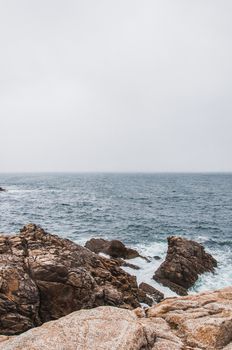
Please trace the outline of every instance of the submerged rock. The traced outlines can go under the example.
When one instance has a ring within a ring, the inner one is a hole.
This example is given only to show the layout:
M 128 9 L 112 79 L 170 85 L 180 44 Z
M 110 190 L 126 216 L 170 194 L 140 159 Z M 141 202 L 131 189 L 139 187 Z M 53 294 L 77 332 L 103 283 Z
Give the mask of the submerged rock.
M 230 350 L 232 346 L 232 286 L 219 291 L 203 293 L 186 297 L 167 299 L 157 305 L 145 310 L 139 308 L 133 311 L 106 306 L 93 309 L 76 311 L 58 320 L 46 323 L 40 327 L 30 330 L 20 336 L 0 338 L 0 350 L 81 350 L 168 350 Z
M 184 238 L 172 236 L 168 238 L 168 249 L 165 261 L 160 266 L 155 273 L 153 278 L 158 282 L 168 287 L 175 292 L 180 295 L 187 295 L 187 291 L 197 280 L 199 275 L 205 272 L 213 272 L 217 264 L 216 260 L 209 254 L 205 252 L 204 247 L 200 244 L 191 240 L 188 240 Z
M 161 257 L 156 255 L 157 256 L 152 257 L 156 260 L 161 260 Z
M 30 224 L 22 229 L 19 235 L 13 236 L 0 236 L 0 333 L 4 335 L 11 335 L 20 333 L 45 322 L 59 318 L 72 312 L 83 308 L 87 309 L 103 305 L 111 305 L 126 308 L 134 308 L 139 306 L 139 291 L 135 277 L 130 275 L 121 269 L 117 261 L 103 258 L 80 246 L 70 241 L 48 233 L 36 225 Z

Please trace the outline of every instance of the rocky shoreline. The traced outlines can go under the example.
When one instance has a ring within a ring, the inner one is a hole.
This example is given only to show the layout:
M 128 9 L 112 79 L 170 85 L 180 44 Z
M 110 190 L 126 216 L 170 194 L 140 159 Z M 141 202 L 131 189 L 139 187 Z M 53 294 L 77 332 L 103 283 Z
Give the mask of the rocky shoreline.
M 127 260 L 139 256 L 146 259 L 133 249 L 126 247 L 120 240 L 109 241 L 101 239 L 93 239 L 87 242 L 85 247 L 46 232 L 40 227 L 29 223 L 15 236 L 0 235 L 0 349 L 105 349 L 152 349 L 156 350 L 169 349 L 232 349 L 232 345 L 227 346 L 232 339 L 232 289 L 228 288 L 220 291 L 179 298 L 170 298 L 163 300 L 163 294 L 146 283 L 137 284 L 136 277 L 124 271 L 121 267 L 127 264 L 134 268 Z M 200 244 L 180 237 L 169 237 L 166 259 L 154 273 L 154 279 L 174 290 L 181 295 L 186 295 L 188 290 L 196 281 L 199 275 L 205 272 L 214 272 L 217 262 Z M 98 255 L 98 253 L 108 254 L 109 258 Z M 147 304 L 146 308 L 141 309 L 141 303 Z

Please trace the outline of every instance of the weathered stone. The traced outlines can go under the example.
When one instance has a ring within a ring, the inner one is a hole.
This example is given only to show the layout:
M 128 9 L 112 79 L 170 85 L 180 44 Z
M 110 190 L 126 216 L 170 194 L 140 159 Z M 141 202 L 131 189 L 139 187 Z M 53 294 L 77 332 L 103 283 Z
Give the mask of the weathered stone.
M 51 321 L 36 329 L 32 329 L 18 337 L 0 342 L 0 350 L 11 350 L 64 350 L 135 350 L 152 349 L 156 337 L 152 321 L 145 326 L 142 321 L 139 321 L 134 313 L 128 310 L 119 309 L 111 307 L 100 307 L 92 310 L 83 310 L 75 312 L 56 321 Z
M 168 248 L 167 255 L 165 260 L 157 270 L 153 278 L 158 282 L 168 287 L 180 295 L 187 295 L 187 291 L 197 280 L 199 275 L 205 272 L 213 272 L 217 264 L 216 260 L 209 254 L 205 252 L 204 247 L 200 244 L 191 240 L 188 240 L 184 238 L 172 236 L 168 238 Z
M 105 240 L 106 239 L 96 238 L 92 238 L 85 243 L 85 247 L 93 252 L 97 254 L 102 253 L 108 254 L 106 253 L 105 252 L 109 244 L 109 241 Z
M 139 288 L 141 289 L 152 298 L 154 302 L 159 302 L 164 299 L 164 294 L 152 286 L 146 283 L 142 282 L 141 284 L 140 282 Z
M 124 259 L 119 259 L 120 265 L 126 267 L 128 267 L 135 270 L 139 270 L 140 268 L 139 266 L 134 264 L 128 263 L 129 262 L 122 260 Z
M 136 250 L 129 248 L 126 247 L 121 241 L 117 240 L 108 241 L 103 239 L 97 239 L 93 238 L 86 242 L 85 247 L 92 251 L 96 253 L 100 253 L 100 252 L 108 255 L 114 258 L 132 259 L 140 256 L 138 252 Z
M 209 292 L 180 298 L 169 298 L 150 308 L 145 309 L 138 308 L 132 311 L 106 306 L 93 309 L 76 311 L 58 320 L 49 322 L 15 337 L 0 337 L 0 350 L 86 350 L 210 350 L 232 350 L 232 286 L 215 292 Z
M 7 335 L 17 334 L 48 321 L 57 319 L 72 312 L 83 308 L 87 309 L 103 305 L 111 305 L 128 308 L 139 307 L 139 291 L 135 277 L 128 274 L 120 268 L 118 262 L 101 257 L 82 247 L 68 240 L 47 233 L 41 228 L 30 223 L 22 229 L 18 236 L 0 236 L 0 333 Z
M 173 298 L 167 299 L 154 307 L 147 310 L 147 316 L 154 319 L 156 322 L 157 317 L 166 321 L 171 328 L 173 333 L 183 341 L 189 347 L 209 350 L 217 349 L 221 349 L 229 344 L 232 340 L 232 286 L 218 291 L 203 293 L 180 298 Z

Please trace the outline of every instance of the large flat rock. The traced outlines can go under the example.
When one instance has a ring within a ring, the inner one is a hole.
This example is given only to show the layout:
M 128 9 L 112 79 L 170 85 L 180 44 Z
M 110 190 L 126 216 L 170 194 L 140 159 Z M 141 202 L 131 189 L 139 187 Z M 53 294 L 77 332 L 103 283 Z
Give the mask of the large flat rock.
M 95 309 L 78 311 L 71 314 L 56 321 L 49 322 L 38 328 L 29 331 L 8 341 L 4 341 L 0 342 L 0 349 L 3 350 L 55 350 L 89 350 L 93 349 L 104 350 L 114 350 L 112 349 L 124 350 L 151 349 L 155 342 L 155 330 L 152 324 L 145 326 L 136 316 L 132 311 L 109 307 L 100 307 Z

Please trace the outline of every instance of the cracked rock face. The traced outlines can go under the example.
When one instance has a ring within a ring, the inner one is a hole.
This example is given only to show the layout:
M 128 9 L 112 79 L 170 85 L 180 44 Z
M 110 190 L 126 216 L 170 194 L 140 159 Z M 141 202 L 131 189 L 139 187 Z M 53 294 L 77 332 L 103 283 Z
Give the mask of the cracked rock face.
M 145 310 L 139 308 L 133 311 L 106 306 L 93 309 L 77 311 L 56 321 L 49 322 L 16 337 L 0 337 L 0 350 L 88 350 L 212 350 L 232 350 L 232 286 L 223 290 L 184 297 L 166 299 L 159 304 Z
M 190 296 L 178 298 L 171 298 L 165 300 L 156 306 L 151 308 L 147 312 L 147 317 L 156 321 L 159 317 L 168 324 L 173 334 L 181 340 L 184 345 L 194 349 L 204 349 L 208 350 L 219 349 L 230 349 L 232 346 L 232 287 L 213 292 L 208 292 Z
M 89 310 L 84 310 L 78 311 L 56 321 L 49 322 L 38 328 L 29 331 L 11 340 L 0 342 L 0 349 L 3 350 L 30 350 L 61 350 L 91 350 L 95 349 L 104 350 L 140 350 L 151 349 L 155 342 L 156 337 L 154 328 L 149 320 L 143 319 L 139 320 L 132 311 L 109 307 L 98 307 L 100 308 Z
M 4 335 L 11 335 L 18 334 L 47 321 L 57 319 L 72 312 L 83 308 L 87 309 L 103 305 L 110 305 L 128 308 L 134 308 L 139 306 L 139 292 L 135 277 L 131 276 L 122 270 L 117 262 L 103 258 L 68 240 L 47 233 L 41 228 L 30 223 L 22 229 L 19 235 L 13 236 L 0 236 L 0 333 Z
M 155 273 L 153 278 L 158 282 L 168 287 L 175 292 L 180 295 L 187 295 L 187 291 L 197 280 L 199 275 L 205 272 L 213 272 L 217 264 L 216 260 L 209 254 L 205 252 L 204 247 L 200 244 L 194 241 L 179 237 L 172 236 L 168 238 L 168 249 L 165 261 L 161 265 Z

